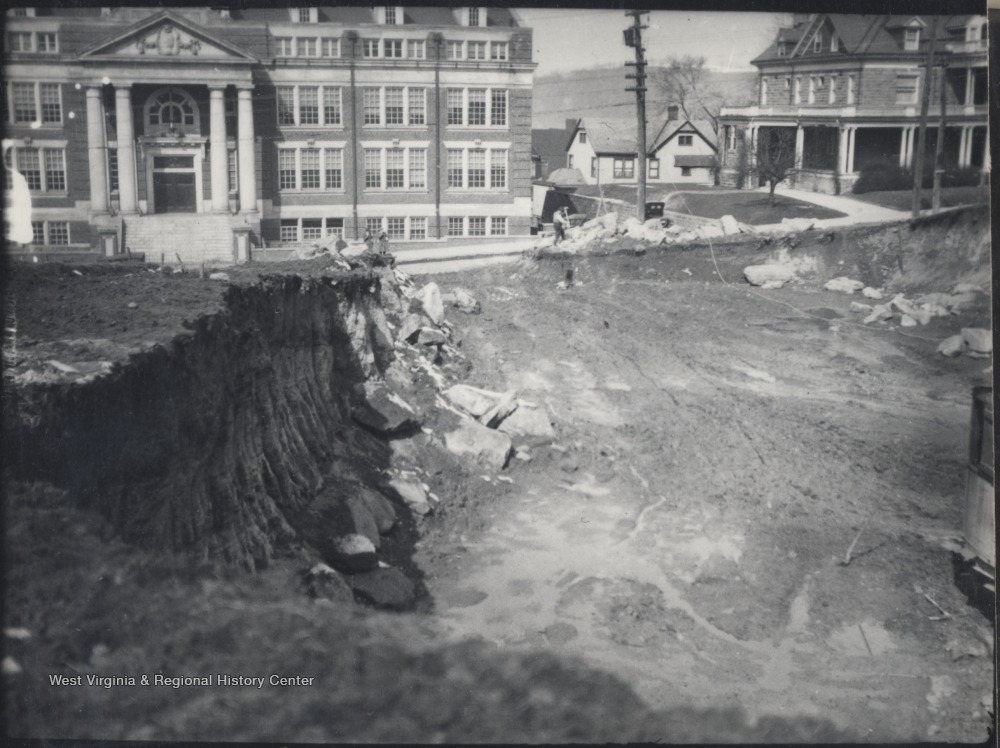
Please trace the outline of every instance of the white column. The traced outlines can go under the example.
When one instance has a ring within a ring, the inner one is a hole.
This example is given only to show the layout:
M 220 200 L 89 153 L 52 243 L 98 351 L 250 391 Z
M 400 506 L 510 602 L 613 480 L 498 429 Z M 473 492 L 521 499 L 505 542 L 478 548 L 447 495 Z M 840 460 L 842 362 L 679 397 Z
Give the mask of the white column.
M 802 169 L 804 146 L 804 128 L 800 125 L 796 128 L 795 151 L 795 169 Z
M 982 171 L 988 172 L 991 168 L 990 159 L 990 134 L 988 129 L 985 140 Z
M 962 126 L 960 134 L 960 139 L 958 161 L 958 165 L 960 168 L 969 165 L 966 156 L 967 145 L 969 138 L 969 132 L 967 126 Z
M 853 127 L 849 129 L 848 138 L 848 155 L 846 168 L 849 173 L 855 173 L 855 148 L 857 127 Z
M 138 214 L 138 204 L 136 186 L 135 140 L 130 92 L 130 86 L 116 85 L 115 93 L 116 103 L 117 152 L 120 204 L 120 211 L 124 214 Z
M 963 105 L 972 107 L 974 99 L 974 79 L 973 68 L 970 67 L 966 69 L 966 75 L 965 96 L 963 101 Z
M 909 128 L 904 126 L 901 130 L 901 136 L 899 156 L 899 167 L 906 167 L 908 140 Z
M 210 134 L 212 211 L 217 212 L 229 212 L 228 162 L 224 98 L 224 89 L 212 87 L 210 91 Z
M 103 106 L 101 98 L 102 92 L 100 87 L 88 87 L 86 91 L 86 104 L 91 212 L 98 214 L 108 213 L 109 202 L 107 171 L 107 153 L 104 126 Z
M 849 128 L 845 127 L 841 127 L 839 134 L 838 151 L 838 172 L 842 174 L 846 173 L 847 169 L 848 144 L 849 134 Z
M 239 88 L 238 93 L 238 153 L 239 185 L 239 200 L 240 210 L 244 212 L 257 212 L 256 187 L 255 137 L 253 117 L 252 89 Z

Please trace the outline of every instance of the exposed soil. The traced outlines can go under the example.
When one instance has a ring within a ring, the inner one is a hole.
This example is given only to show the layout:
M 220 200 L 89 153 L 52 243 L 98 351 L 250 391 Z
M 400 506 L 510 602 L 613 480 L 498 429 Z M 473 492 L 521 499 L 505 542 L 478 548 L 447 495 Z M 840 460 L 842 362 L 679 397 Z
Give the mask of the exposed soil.
M 910 293 L 949 290 L 957 280 L 984 282 L 984 219 L 973 217 L 911 229 L 803 238 L 785 245 L 818 268 L 804 283 L 758 292 L 740 282 L 741 268 L 779 249 L 750 243 L 630 254 L 552 258 L 437 279 L 445 289 L 459 281 L 481 301 L 479 316 L 449 310 L 465 358 L 445 362 L 444 376 L 492 389 L 512 387 L 550 413 L 557 441 L 529 445 L 532 461 L 513 460 L 499 476 L 433 451 L 434 433 L 400 437 L 365 448 L 374 471 L 401 464 L 417 472 L 441 501 L 429 519 L 408 517 L 402 532 L 420 535 L 408 574 L 420 576 L 428 595 L 413 613 L 389 614 L 361 608 L 340 596 L 308 598 L 301 573 L 317 558 L 308 546 L 281 543 L 253 575 L 226 565 L 225 554 L 138 548 L 105 513 L 74 506 L 74 488 L 7 472 L 7 626 L 30 634 L 6 638 L 6 651 L 21 672 L 6 672 L 8 729 L 15 735 L 115 739 L 509 741 L 981 741 L 987 735 L 994 672 L 992 621 L 958 583 L 951 555 L 938 544 L 960 526 L 971 386 L 986 381 L 989 361 L 937 356 L 936 342 L 966 326 L 989 326 L 989 298 L 963 313 L 908 330 L 864 327 L 848 308 L 853 297 L 820 289 L 825 279 L 842 274 Z M 146 341 L 168 344 L 182 321 L 221 309 L 226 284 L 150 273 L 50 267 L 20 270 L 19 355 L 34 360 L 123 362 Z M 285 675 L 316 678 L 310 687 L 51 687 L 52 673 L 115 676 Z M 428 381 L 415 371 L 408 389 L 431 433 L 446 426 Z M 108 339 L 100 356 L 67 341 Z M 235 284 L 256 283 L 260 267 L 233 272 Z M 578 284 L 565 292 L 555 288 L 570 267 Z M 860 529 L 850 564 L 840 562 Z M 943 621 L 924 593 L 951 615 Z M 400 362 L 420 363 L 398 347 Z M 122 288 L 138 298 L 129 310 Z

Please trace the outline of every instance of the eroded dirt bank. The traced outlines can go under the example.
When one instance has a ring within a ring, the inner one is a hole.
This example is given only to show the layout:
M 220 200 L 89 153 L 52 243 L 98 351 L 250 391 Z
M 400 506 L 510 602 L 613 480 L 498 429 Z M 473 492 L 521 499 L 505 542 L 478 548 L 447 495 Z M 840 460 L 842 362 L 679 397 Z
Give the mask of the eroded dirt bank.
M 528 264 L 470 274 L 461 281 L 477 295 L 482 315 L 450 314 L 462 357 L 444 355 L 437 370 L 447 384 L 460 378 L 490 388 L 515 387 L 548 412 L 556 441 L 528 445 L 531 461 L 513 461 L 500 473 L 448 458 L 439 441 L 458 417 L 437 407 L 430 353 L 419 346 L 393 346 L 391 357 L 378 331 L 396 335 L 406 302 L 368 282 L 239 277 L 221 312 L 224 285 L 185 279 L 176 294 L 134 296 L 137 278 L 39 277 L 47 312 L 33 321 L 21 310 L 26 356 L 101 372 L 100 360 L 124 360 L 152 332 L 120 309 L 157 307 L 165 350 L 149 350 L 109 375 L 131 383 L 123 400 L 85 398 L 71 384 L 30 385 L 19 413 L 44 414 L 64 431 L 41 433 L 25 419 L 25 443 L 101 465 L 76 482 L 58 460 L 22 453 L 16 479 L 6 475 L 8 536 L 6 650 L 19 671 L 6 673 L 8 729 L 25 736 L 198 740 L 824 742 L 838 740 L 981 739 L 991 676 L 982 630 L 989 627 L 954 584 L 948 553 L 934 543 L 957 525 L 968 389 L 989 362 L 933 354 L 936 339 L 985 320 L 987 296 L 963 314 L 942 318 L 907 335 L 862 330 L 848 307 L 851 297 L 821 290 L 823 279 L 859 270 L 865 261 L 873 270 L 868 283 L 890 283 L 900 260 L 871 236 L 817 235 L 782 246 L 718 247 Z M 415 614 L 387 614 L 350 605 L 350 593 L 308 595 L 302 572 L 322 556 L 317 529 L 328 526 L 302 509 L 306 496 L 380 486 L 405 469 L 441 500 L 422 520 L 393 497 L 406 533 L 420 532 L 414 576 L 422 576 L 430 595 Z M 158 459 L 140 460 L 125 443 L 130 469 L 190 469 L 169 484 L 179 491 L 193 485 L 198 500 L 159 493 L 154 480 L 129 489 L 115 452 L 52 437 L 85 422 L 45 409 L 59 397 L 69 413 L 85 402 L 126 422 L 137 413 L 180 438 L 180 446 L 156 446 Z M 150 677 L 220 674 L 314 678 L 308 687 L 51 687 L 48 674 Z M 381 377 L 413 405 L 425 430 L 376 435 L 359 425 L 360 378 Z M 781 249 L 808 250 L 815 244 L 813 273 L 798 286 L 754 294 L 737 284 L 741 267 Z M 131 537 L 113 507 L 158 507 L 148 496 L 185 508 L 205 507 L 213 521 L 176 524 L 153 511 Z M 153 381 L 176 399 L 184 389 L 198 405 L 176 422 L 146 402 Z M 205 312 L 176 351 L 170 298 Z M 58 297 L 91 282 L 103 301 L 75 300 L 84 320 L 60 320 Z M 246 492 L 262 490 L 274 508 L 224 510 Z M 953 614 L 936 623 L 915 584 Z M 555 288 L 570 263 L 582 285 L 564 293 Z M 226 536 L 226 522 L 245 523 L 253 544 Z M 171 374 L 131 374 L 149 355 Z M 855 559 L 845 568 L 836 563 L 862 526 Z M 929 246 L 936 248 L 956 226 L 935 229 Z M 184 359 L 200 335 L 217 342 Z M 253 575 L 198 558 L 237 561 Z M 963 265 L 966 281 L 981 272 L 981 260 Z M 186 448 L 183 437 L 201 433 L 200 449 Z M 378 295 L 394 326 L 382 326 Z M 263 437 L 248 419 L 257 405 Z M 57 488 L 30 478 L 59 476 Z

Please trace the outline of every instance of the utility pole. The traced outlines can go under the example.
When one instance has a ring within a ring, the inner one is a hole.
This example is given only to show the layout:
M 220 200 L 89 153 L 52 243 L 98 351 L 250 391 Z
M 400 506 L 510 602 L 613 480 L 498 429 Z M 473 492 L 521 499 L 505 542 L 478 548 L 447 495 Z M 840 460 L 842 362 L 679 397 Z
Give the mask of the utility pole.
M 948 54 L 941 54 L 941 72 L 939 81 L 940 91 L 940 108 L 935 149 L 934 174 L 932 197 L 932 213 L 940 212 L 941 204 L 941 181 L 943 174 L 943 149 L 946 124 L 947 90 L 946 81 Z
M 638 216 L 640 220 L 645 220 L 646 186 L 646 132 L 645 71 L 646 63 L 644 55 L 645 50 L 642 45 L 641 30 L 649 27 L 641 23 L 641 16 L 650 11 L 634 10 L 625 13 L 633 18 L 633 25 L 624 30 L 624 40 L 626 45 L 635 49 L 635 61 L 624 63 L 629 67 L 635 67 L 635 74 L 628 74 L 624 77 L 636 80 L 636 86 L 624 89 L 636 92 L 638 135 L 638 161 L 637 204 Z
M 921 192 L 925 155 L 927 122 L 929 113 L 929 104 L 938 22 L 938 16 L 934 15 L 932 22 L 928 47 L 925 72 L 922 89 L 920 122 L 918 132 L 918 139 L 914 177 L 912 212 L 914 218 L 918 217 L 921 209 Z

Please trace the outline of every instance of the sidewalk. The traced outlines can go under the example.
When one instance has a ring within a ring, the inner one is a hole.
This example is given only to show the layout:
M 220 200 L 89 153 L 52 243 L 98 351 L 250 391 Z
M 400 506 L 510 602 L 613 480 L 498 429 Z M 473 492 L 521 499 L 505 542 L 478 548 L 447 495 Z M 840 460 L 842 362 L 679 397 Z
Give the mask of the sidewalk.
M 910 212 L 900 211 L 845 197 L 783 187 L 779 185 L 776 190 L 777 194 L 844 213 L 844 217 L 817 220 L 817 227 L 833 227 L 859 224 L 896 222 L 910 218 Z M 754 227 L 758 230 L 771 230 L 781 228 L 782 224 L 771 224 Z M 758 192 L 768 193 L 768 187 L 759 188 Z
M 394 253 L 396 264 L 407 273 L 416 274 L 443 272 L 454 272 L 482 266 L 516 261 L 524 251 L 537 246 L 541 237 L 535 236 L 526 236 L 508 239 L 503 241 L 469 245 L 456 244 L 452 246 L 423 249 L 401 249 Z

